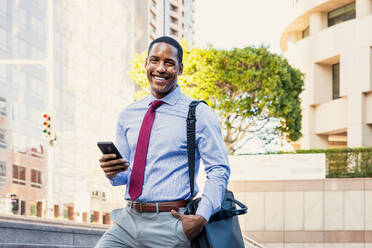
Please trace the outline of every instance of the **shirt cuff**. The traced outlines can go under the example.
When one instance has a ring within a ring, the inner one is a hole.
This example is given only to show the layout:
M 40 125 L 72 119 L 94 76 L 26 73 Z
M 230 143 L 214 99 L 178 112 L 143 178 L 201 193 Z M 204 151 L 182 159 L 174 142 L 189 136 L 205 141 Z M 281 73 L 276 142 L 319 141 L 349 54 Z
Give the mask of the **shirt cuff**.
M 206 220 L 208 222 L 210 217 L 212 214 L 212 207 L 208 202 L 208 201 L 202 198 L 197 209 L 196 214 L 203 216 Z

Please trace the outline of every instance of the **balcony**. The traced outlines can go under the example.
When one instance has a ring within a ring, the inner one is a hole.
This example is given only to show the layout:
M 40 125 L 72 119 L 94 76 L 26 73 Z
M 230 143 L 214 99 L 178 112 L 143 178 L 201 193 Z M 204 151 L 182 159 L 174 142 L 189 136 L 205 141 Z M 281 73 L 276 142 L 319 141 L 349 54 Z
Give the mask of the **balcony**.
M 314 108 L 315 130 L 316 134 L 332 134 L 336 133 L 345 132 L 347 128 L 347 112 L 345 111 L 347 108 L 347 98 L 338 98 L 340 99 L 333 100 L 319 105 Z

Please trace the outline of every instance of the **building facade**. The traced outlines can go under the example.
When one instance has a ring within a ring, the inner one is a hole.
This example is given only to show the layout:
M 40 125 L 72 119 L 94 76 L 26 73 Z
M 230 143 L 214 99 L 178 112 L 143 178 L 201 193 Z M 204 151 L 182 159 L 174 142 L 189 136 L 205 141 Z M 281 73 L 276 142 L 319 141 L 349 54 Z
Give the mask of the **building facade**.
M 184 38 L 192 47 L 194 44 L 194 36 L 195 32 L 194 27 L 194 0 L 149 0 L 148 3 L 148 13 L 149 41 L 153 40 L 158 37 L 163 35 L 167 35 L 172 37 L 180 41 Z
M 134 85 L 129 80 L 127 74 L 130 67 L 130 60 L 136 50 L 135 46 L 136 42 L 134 32 L 139 21 L 134 16 L 137 1 L 112 1 L 108 4 L 102 1 L 18 0 L 1 0 L 0 5 L 0 213 L 54 218 L 96 223 L 110 223 L 109 213 L 112 209 L 123 206 L 123 187 L 112 187 L 99 166 L 98 160 L 101 155 L 96 145 L 97 141 L 115 140 L 116 121 L 119 113 L 124 107 L 134 101 Z M 43 132 L 44 113 L 51 117 L 51 130 L 56 138 L 50 139 Z
M 127 105 L 134 101 L 135 86 L 129 79 L 130 61 L 134 54 L 145 50 L 151 40 L 161 35 L 170 35 L 179 40 L 184 37 L 193 45 L 193 1 L 167 1 L 139 0 L 126 1 L 116 0 L 108 2 L 97 0 L 17 0 L 1 0 L 0 5 L 0 213 L 74 220 L 84 222 L 110 224 L 109 211 L 123 206 L 123 187 L 112 187 L 99 166 L 98 160 L 101 154 L 96 145 L 97 141 L 115 141 L 116 122 L 119 112 Z M 49 136 L 43 132 L 44 113 L 51 117 L 49 130 L 53 134 Z M 149 31 L 154 25 L 156 29 L 155 33 Z M 157 16 L 149 19 L 153 13 Z
M 356 147 L 372 146 L 372 12 L 372 0 L 336 0 L 318 1 L 292 0 L 292 21 L 283 32 L 281 38 L 281 48 L 291 64 L 305 73 L 305 89 L 301 97 L 303 113 L 302 132 L 303 136 L 300 141 L 295 144 L 295 148 L 307 149 L 311 148 Z

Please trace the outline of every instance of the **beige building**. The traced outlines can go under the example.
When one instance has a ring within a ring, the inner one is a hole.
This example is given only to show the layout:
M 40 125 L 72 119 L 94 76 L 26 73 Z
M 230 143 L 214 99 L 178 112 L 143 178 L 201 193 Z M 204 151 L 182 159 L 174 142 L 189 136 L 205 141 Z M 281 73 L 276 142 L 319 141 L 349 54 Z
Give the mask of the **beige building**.
M 320 1 L 310 0 L 292 0 L 292 21 L 283 32 L 281 38 L 281 48 L 291 64 L 305 73 L 305 90 L 302 95 L 302 101 L 303 115 L 302 128 L 303 138 L 296 144 L 296 148 L 309 149 L 307 148 L 354 147 L 372 146 L 372 0 L 324 0 Z
M 183 37 L 190 45 L 194 45 L 194 32 L 195 34 L 194 26 L 194 0 L 150 0 L 149 3 L 148 13 L 149 33 L 149 40 L 154 40 L 157 36 L 168 35 L 180 41 Z

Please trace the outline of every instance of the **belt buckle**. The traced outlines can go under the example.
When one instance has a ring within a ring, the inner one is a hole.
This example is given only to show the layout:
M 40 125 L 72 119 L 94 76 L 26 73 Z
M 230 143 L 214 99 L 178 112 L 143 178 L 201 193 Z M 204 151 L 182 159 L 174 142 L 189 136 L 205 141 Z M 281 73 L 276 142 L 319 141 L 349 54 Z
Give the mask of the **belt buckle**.
M 141 214 L 143 212 L 142 205 L 143 207 L 143 203 L 141 202 L 139 202 L 140 206 L 140 210 Z

